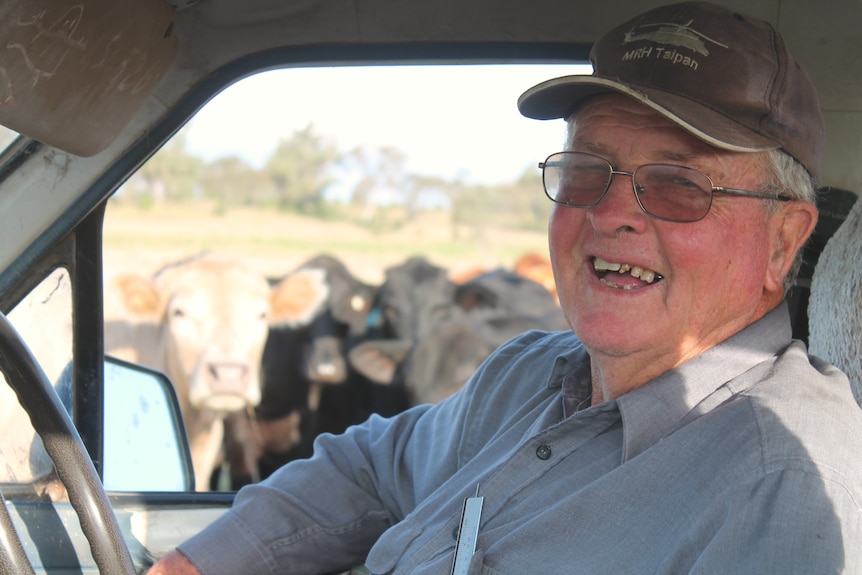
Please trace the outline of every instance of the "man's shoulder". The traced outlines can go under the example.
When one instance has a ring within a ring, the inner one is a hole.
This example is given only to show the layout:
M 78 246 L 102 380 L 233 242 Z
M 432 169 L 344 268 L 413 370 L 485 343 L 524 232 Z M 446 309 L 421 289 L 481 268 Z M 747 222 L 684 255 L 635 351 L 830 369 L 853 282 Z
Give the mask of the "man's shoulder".
M 795 341 L 771 361 L 762 364 L 753 370 L 749 376 L 759 380 L 744 392 L 759 407 L 781 414 L 784 422 L 821 429 L 823 422 L 830 419 L 833 426 L 837 424 L 855 426 L 862 425 L 862 410 L 853 398 L 852 389 L 846 375 L 834 366 L 808 354 L 803 343 Z
M 819 473 L 838 471 L 840 475 L 856 478 L 857 484 L 862 486 L 862 460 L 857 456 L 862 450 L 862 409 L 856 404 L 847 377 L 836 368 L 810 357 L 801 343 L 794 343 L 769 366 L 764 366 L 761 381 L 747 389 L 742 395 L 750 408 L 759 434 L 765 466 L 810 466 Z

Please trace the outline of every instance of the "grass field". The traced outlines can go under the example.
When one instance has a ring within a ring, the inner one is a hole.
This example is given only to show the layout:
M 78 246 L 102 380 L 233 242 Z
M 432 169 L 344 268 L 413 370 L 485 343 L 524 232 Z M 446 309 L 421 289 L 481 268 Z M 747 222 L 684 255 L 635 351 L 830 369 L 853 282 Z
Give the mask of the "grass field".
M 548 253 L 545 233 L 490 229 L 481 234 L 467 228 L 453 230 L 447 212 L 425 213 L 415 223 L 393 232 L 376 234 L 366 228 L 346 222 L 328 222 L 296 215 L 255 209 L 233 209 L 222 215 L 214 215 L 213 210 L 200 205 L 161 205 L 146 209 L 113 204 L 108 207 L 104 228 L 104 252 L 106 272 L 127 271 L 151 272 L 165 264 L 204 250 L 226 253 L 247 259 L 254 267 L 270 277 L 280 277 L 314 255 L 325 252 L 340 257 L 356 276 L 368 282 L 380 282 L 386 267 L 400 263 L 412 255 L 424 255 L 436 264 L 445 267 L 454 273 L 475 267 L 492 268 L 500 266 L 508 267 L 522 254 L 529 251 Z

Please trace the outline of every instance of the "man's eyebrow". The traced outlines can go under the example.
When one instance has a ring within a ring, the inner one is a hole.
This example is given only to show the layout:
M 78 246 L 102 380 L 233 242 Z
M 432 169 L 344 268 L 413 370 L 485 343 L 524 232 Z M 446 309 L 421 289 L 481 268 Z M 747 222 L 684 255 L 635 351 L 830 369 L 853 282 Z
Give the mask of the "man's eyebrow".
M 604 156 L 607 152 L 606 148 L 602 144 L 595 142 L 584 142 L 575 140 L 573 143 L 572 148 L 578 151 L 593 153 L 597 155 Z
M 685 164 L 695 162 L 703 158 L 703 155 L 695 152 L 665 151 L 657 153 L 657 155 L 661 160 L 674 163 Z

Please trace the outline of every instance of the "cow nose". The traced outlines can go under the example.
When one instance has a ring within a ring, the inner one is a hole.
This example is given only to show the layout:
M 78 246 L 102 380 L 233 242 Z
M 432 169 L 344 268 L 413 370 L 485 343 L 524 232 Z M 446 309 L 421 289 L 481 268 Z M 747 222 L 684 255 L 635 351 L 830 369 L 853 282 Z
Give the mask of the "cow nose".
M 316 338 L 310 349 L 306 363 L 306 371 L 308 378 L 312 381 L 322 383 L 341 383 L 346 377 L 346 368 L 341 338 L 327 336 Z
M 245 393 L 248 382 L 249 372 L 249 367 L 246 363 L 232 362 L 220 362 L 218 363 L 210 363 L 208 367 L 211 377 L 211 387 L 213 392 L 218 393 L 229 393 L 241 395 Z

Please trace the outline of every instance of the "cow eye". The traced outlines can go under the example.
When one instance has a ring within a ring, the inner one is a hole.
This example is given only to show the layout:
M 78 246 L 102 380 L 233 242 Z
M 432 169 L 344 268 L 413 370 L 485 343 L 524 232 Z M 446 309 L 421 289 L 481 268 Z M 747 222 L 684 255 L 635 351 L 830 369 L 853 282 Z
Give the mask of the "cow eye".
M 178 308 L 173 308 L 171 312 L 171 316 L 175 318 L 182 318 L 186 316 L 186 312 L 181 308 L 177 307 Z

